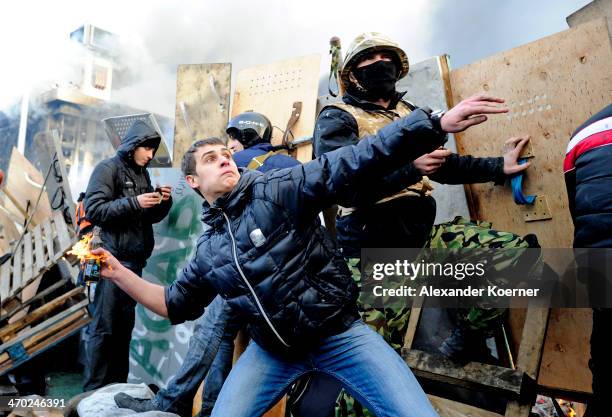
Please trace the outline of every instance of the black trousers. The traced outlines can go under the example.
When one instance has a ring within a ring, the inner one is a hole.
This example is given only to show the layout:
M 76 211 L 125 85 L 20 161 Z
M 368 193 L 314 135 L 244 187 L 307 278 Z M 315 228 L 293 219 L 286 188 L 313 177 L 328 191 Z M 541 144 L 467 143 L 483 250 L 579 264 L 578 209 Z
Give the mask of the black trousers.
M 95 309 L 93 319 L 88 328 L 89 340 L 86 347 L 86 355 L 83 390 L 87 391 L 97 389 L 111 383 L 126 383 L 129 370 L 129 349 L 131 336 L 135 321 L 135 301 L 115 284 L 105 279 L 101 279 L 96 286 L 95 297 L 93 305 Z M 125 263 L 126 267 L 140 276 L 142 272 L 142 267 L 134 267 Z
M 593 380 L 592 385 L 594 397 L 589 403 L 586 415 L 596 417 L 608 416 L 610 413 L 609 397 L 612 392 L 612 384 L 611 380 L 612 370 L 612 358 L 609 351 L 609 343 L 608 339 L 612 321 L 612 308 L 595 308 L 593 311 L 593 326 L 591 340 L 591 358 L 589 362 L 589 366 L 593 375 Z

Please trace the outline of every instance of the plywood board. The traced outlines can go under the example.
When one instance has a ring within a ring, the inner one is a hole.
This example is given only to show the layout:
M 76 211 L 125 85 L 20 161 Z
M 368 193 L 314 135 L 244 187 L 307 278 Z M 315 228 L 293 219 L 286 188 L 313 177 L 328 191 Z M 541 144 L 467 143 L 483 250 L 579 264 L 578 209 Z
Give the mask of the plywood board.
M 590 340 L 592 325 L 592 309 L 552 309 L 550 316 L 550 323 L 545 342 L 539 376 L 538 383 L 548 388 L 564 390 L 569 393 L 578 392 L 592 392 L 592 376 L 588 369 Z
M 175 125 L 173 152 L 173 167 L 180 168 L 182 158 L 185 152 L 195 140 L 210 137 L 224 137 L 229 114 L 229 103 L 231 80 L 231 64 L 227 63 L 212 64 L 179 65 L 177 73 L 177 83 Z
M 527 194 L 545 195 L 553 217 L 549 220 L 526 222 L 522 213 L 522 208 L 513 202 L 510 188 L 490 185 L 471 185 L 468 198 L 471 213 L 476 218 L 493 221 L 496 229 L 511 231 L 522 235 L 534 232 L 543 247 L 572 247 L 573 227 L 568 208 L 562 166 L 568 140 L 574 130 L 589 117 L 608 104 L 612 95 L 612 49 L 605 19 L 591 22 L 452 71 L 450 75 L 453 101 L 457 103 L 475 93 L 483 92 L 506 99 L 510 112 L 506 115 L 492 116 L 487 123 L 472 128 L 456 137 L 460 153 L 482 156 L 498 155 L 505 138 L 522 134 L 531 135 L 534 158 L 525 178 L 523 190 Z M 590 392 L 590 372 L 583 361 L 588 355 L 589 344 L 578 342 L 572 348 L 573 354 L 568 355 L 569 350 L 553 352 L 558 339 L 553 335 L 563 333 L 560 320 L 551 320 L 544 343 L 546 356 L 542 357 L 542 368 L 539 376 L 544 385 L 563 391 Z M 591 323 L 584 317 L 576 319 L 575 328 L 587 329 Z M 564 368 L 576 358 L 583 358 L 575 362 L 571 376 Z M 538 354 L 533 351 L 532 360 Z M 554 361 L 548 361 L 552 354 Z M 555 269 L 555 261 L 550 264 Z
M 28 214 L 32 212 L 44 183 L 44 176 L 15 148 L 13 148 L 5 185 L 3 189 L 6 195 L 17 208 L 22 215 L 25 215 L 28 201 L 30 201 L 30 207 Z M 47 194 L 44 191 L 32 220 L 32 226 L 40 223 L 51 214 L 51 208 Z
M 593 1 L 567 17 L 566 20 L 569 26 L 572 27 L 594 20 L 599 19 L 603 16 L 607 17 L 608 29 L 612 35 L 612 1 L 608 0 L 593 0 Z
M 312 136 L 316 117 L 317 98 L 321 56 L 317 54 L 244 69 L 238 73 L 231 115 L 233 117 L 242 112 L 252 110 L 266 115 L 274 126 L 272 142 L 275 146 L 281 143 L 283 133 L 291 116 L 294 102 L 302 102 L 302 107 L 298 121 L 291 129 L 289 140 Z M 300 158 L 304 159 L 303 155 L 312 155 L 311 144 L 300 146 Z
M 568 140 L 575 128 L 610 102 L 612 95 L 612 55 L 606 22 L 602 19 L 557 34 L 452 71 L 450 75 L 454 103 L 482 91 L 495 96 L 505 98 L 510 111 L 507 115 L 492 116 L 488 122 L 472 128 L 456 137 L 460 153 L 481 156 L 499 155 L 503 143 L 507 138 L 523 134 L 530 134 L 535 157 L 524 181 L 525 194 L 546 194 L 553 219 L 525 223 L 520 207 L 513 202 L 510 188 L 487 184 L 470 186 L 470 210 L 475 217 L 494 221 L 495 228 L 520 234 L 535 233 L 543 247 L 571 247 L 573 227 L 568 208 L 562 165 Z

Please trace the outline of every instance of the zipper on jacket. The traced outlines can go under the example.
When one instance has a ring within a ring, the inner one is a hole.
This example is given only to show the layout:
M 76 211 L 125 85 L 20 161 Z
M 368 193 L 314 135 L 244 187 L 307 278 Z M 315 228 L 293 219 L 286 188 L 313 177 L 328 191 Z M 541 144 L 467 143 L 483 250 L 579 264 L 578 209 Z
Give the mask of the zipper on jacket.
M 287 347 L 291 346 L 285 342 L 276 329 L 267 315 L 255 292 L 253 288 L 247 279 L 244 273 L 239 264 L 237 256 L 237 248 L 236 241 L 231 229 L 231 223 L 228 217 L 225 212 L 221 211 L 226 220 L 230 237 L 232 241 L 233 255 L 236 266 L 243 280 L 249 289 L 254 299 L 259 310 L 273 332 L 282 344 Z

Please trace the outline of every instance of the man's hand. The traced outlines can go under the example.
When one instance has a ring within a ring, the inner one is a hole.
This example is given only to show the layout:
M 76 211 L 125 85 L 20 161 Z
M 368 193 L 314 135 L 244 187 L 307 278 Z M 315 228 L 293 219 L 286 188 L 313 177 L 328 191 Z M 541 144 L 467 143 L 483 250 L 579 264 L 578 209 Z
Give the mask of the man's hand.
M 430 175 L 436 172 L 445 162 L 447 157 L 451 155 L 452 153 L 449 149 L 440 148 L 430 153 L 425 154 L 413 161 L 413 163 L 417 170 L 423 175 Z
M 92 255 L 102 256 L 100 273 L 103 278 L 106 278 L 112 281 L 114 280 L 124 272 L 126 268 L 108 251 L 102 248 L 98 248 L 91 251 Z
M 523 164 L 518 163 L 519 156 L 523 148 L 529 140 L 529 136 L 512 137 L 504 142 L 502 151 L 504 162 L 503 172 L 507 175 L 511 175 L 526 170 L 530 165 L 529 161 Z
M 462 101 L 457 105 L 444 114 L 440 121 L 442 130 L 449 133 L 454 133 L 463 131 L 472 126 L 482 123 L 487 120 L 486 114 L 491 114 L 506 113 L 510 110 L 506 107 L 499 104 L 504 103 L 503 99 L 493 97 L 484 95 L 476 95 Z
M 155 189 L 161 191 L 162 195 L 162 200 L 165 201 L 169 200 L 171 196 L 171 190 L 172 190 L 171 186 L 167 185 L 161 186 L 158 185 Z
M 138 202 L 140 206 L 144 209 L 153 207 L 160 203 L 160 197 L 159 193 L 155 192 L 150 192 L 152 193 L 147 193 L 139 195 L 137 197 Z

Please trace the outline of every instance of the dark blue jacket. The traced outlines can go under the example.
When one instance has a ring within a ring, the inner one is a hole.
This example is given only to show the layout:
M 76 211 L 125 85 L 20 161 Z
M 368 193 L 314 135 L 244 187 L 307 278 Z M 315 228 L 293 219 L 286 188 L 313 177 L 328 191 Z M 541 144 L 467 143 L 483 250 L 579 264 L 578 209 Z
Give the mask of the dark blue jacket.
M 612 248 L 612 103 L 593 116 L 573 133 L 568 146 L 564 163 L 564 168 L 570 211 L 575 225 L 574 242 L 574 247 L 581 248 Z
M 97 165 L 91 175 L 85 196 L 84 205 L 87 218 L 95 225 L 101 226 L 101 237 L 105 248 L 121 261 L 139 267 L 144 266 L 153 249 L 154 243 L 152 224 L 159 222 L 168 214 L 173 200 L 162 201 L 158 206 L 146 209 L 141 208 L 137 200 L 138 195 L 154 191 L 149 174 L 145 167 L 138 166 L 133 159 L 134 150 L 146 141 L 157 138 L 159 143 L 159 135 L 143 121 L 137 121 L 129 129 L 118 148 L 115 156 L 104 160 Z
M 265 143 L 260 143 L 236 153 L 233 156 L 235 162 L 238 167 L 247 167 L 253 158 L 263 155 L 273 150 L 273 146 L 269 143 L 263 142 Z M 274 154 L 267 158 L 262 165 L 257 170 L 261 172 L 266 172 L 275 169 L 279 169 L 292 167 L 300 163 L 299 161 L 287 155 L 281 154 Z
M 166 288 L 165 298 L 170 320 L 174 323 L 196 319 L 218 292 L 237 314 L 241 313 L 248 322 L 251 336 L 262 347 L 278 353 L 295 354 L 308 351 L 323 338 L 343 331 L 358 318 L 356 306 L 358 290 L 348 269 L 336 246 L 319 222 L 318 214 L 322 209 L 338 203 L 350 206 L 361 193 L 370 193 L 375 191 L 362 186 L 363 178 L 381 178 L 411 160 L 438 147 L 445 136 L 434 129 L 427 114 L 420 109 L 380 130 L 377 135 L 364 139 L 354 146 L 347 146 L 304 164 L 263 174 L 252 170 L 241 170 L 241 178 L 233 191 L 216 200 L 212 206 L 204 202 L 203 221 L 210 226 L 198 240 L 195 255 L 173 284 Z

